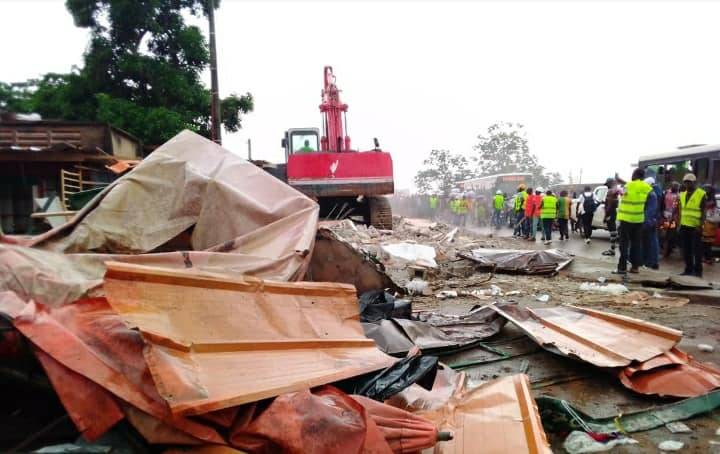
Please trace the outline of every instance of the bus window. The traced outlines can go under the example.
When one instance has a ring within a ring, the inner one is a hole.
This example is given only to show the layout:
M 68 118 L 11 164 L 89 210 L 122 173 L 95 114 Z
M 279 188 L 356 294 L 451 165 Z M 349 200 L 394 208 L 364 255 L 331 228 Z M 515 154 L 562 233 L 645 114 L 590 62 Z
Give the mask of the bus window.
M 695 161 L 693 166 L 698 183 L 703 183 L 707 182 L 708 178 L 708 174 L 709 160 L 708 158 L 702 158 L 704 159 L 699 159 Z
M 720 183 L 720 160 L 713 160 L 713 164 L 712 179 L 710 182 L 713 186 L 719 185 Z

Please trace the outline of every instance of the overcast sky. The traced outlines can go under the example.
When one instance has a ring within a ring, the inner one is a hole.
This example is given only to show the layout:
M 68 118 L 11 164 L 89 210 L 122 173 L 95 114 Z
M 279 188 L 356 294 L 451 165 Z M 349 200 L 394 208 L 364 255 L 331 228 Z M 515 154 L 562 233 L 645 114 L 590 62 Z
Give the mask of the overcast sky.
M 224 137 L 224 146 L 246 156 L 246 139 L 252 138 L 253 157 L 274 161 L 285 159 L 279 143 L 284 130 L 293 127 L 320 127 L 319 105 L 323 65 L 333 65 L 348 111 L 349 132 L 355 147 L 370 150 L 374 136 L 393 154 L 397 188 L 409 187 L 424 158 L 433 147 L 471 154 L 477 135 L 497 120 L 525 123 L 532 151 L 548 169 L 577 176 L 582 168 L 584 181 L 602 181 L 617 170 L 626 175 L 639 155 L 665 151 L 688 143 L 720 143 L 720 129 L 714 107 L 720 105 L 720 94 L 717 21 L 720 16 L 719 2 L 518 2 L 348 2 L 223 1 L 217 13 L 217 27 L 221 94 L 253 92 L 257 109 L 245 119 L 242 132 Z M 75 28 L 62 0 L 0 1 L 0 40 L 4 59 L 0 71 L 1 81 L 18 81 L 50 71 L 63 72 L 80 63 L 88 38 L 86 30 Z

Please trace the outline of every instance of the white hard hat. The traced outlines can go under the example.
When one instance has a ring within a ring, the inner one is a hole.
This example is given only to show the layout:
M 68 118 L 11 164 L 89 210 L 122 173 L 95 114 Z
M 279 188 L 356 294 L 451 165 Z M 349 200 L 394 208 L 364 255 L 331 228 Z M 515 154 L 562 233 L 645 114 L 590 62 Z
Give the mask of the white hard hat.
M 496 194 L 500 195 L 498 194 L 502 194 L 502 191 L 501 190 L 497 190 L 496 193 Z

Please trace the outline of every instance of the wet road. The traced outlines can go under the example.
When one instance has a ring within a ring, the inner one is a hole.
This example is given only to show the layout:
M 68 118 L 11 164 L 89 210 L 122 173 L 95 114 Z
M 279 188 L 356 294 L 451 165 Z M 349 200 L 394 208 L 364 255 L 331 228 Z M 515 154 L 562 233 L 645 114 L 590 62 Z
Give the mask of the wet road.
M 553 243 L 546 247 L 540 239 L 540 233 L 536 242 L 512 239 L 512 230 L 508 228 L 497 230 L 486 227 L 482 228 L 473 228 L 467 229 L 480 234 L 497 236 L 509 239 L 516 243 L 518 249 L 553 248 L 563 249 L 577 256 L 599 260 L 607 263 L 608 268 L 612 269 L 616 268 L 618 256 L 612 257 L 603 256 L 602 252 L 610 248 L 609 233 L 605 230 L 594 230 L 590 244 L 585 244 L 579 234 L 571 234 L 570 240 L 560 242 L 558 232 L 553 232 Z M 684 269 L 684 264 L 680 251 L 676 249 L 669 258 L 661 258 L 660 265 L 660 271 L 670 274 L 680 274 Z M 713 282 L 720 282 L 720 262 L 715 265 L 704 265 L 704 278 Z

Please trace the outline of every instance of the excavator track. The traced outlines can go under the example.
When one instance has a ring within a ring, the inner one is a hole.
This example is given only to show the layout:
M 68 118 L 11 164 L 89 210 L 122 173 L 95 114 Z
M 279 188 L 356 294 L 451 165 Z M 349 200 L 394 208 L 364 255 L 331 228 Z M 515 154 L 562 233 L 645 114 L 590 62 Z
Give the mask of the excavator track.
M 383 196 L 377 196 L 373 197 L 370 197 L 368 201 L 369 207 L 369 224 L 378 229 L 392 230 L 392 209 L 389 200 Z

